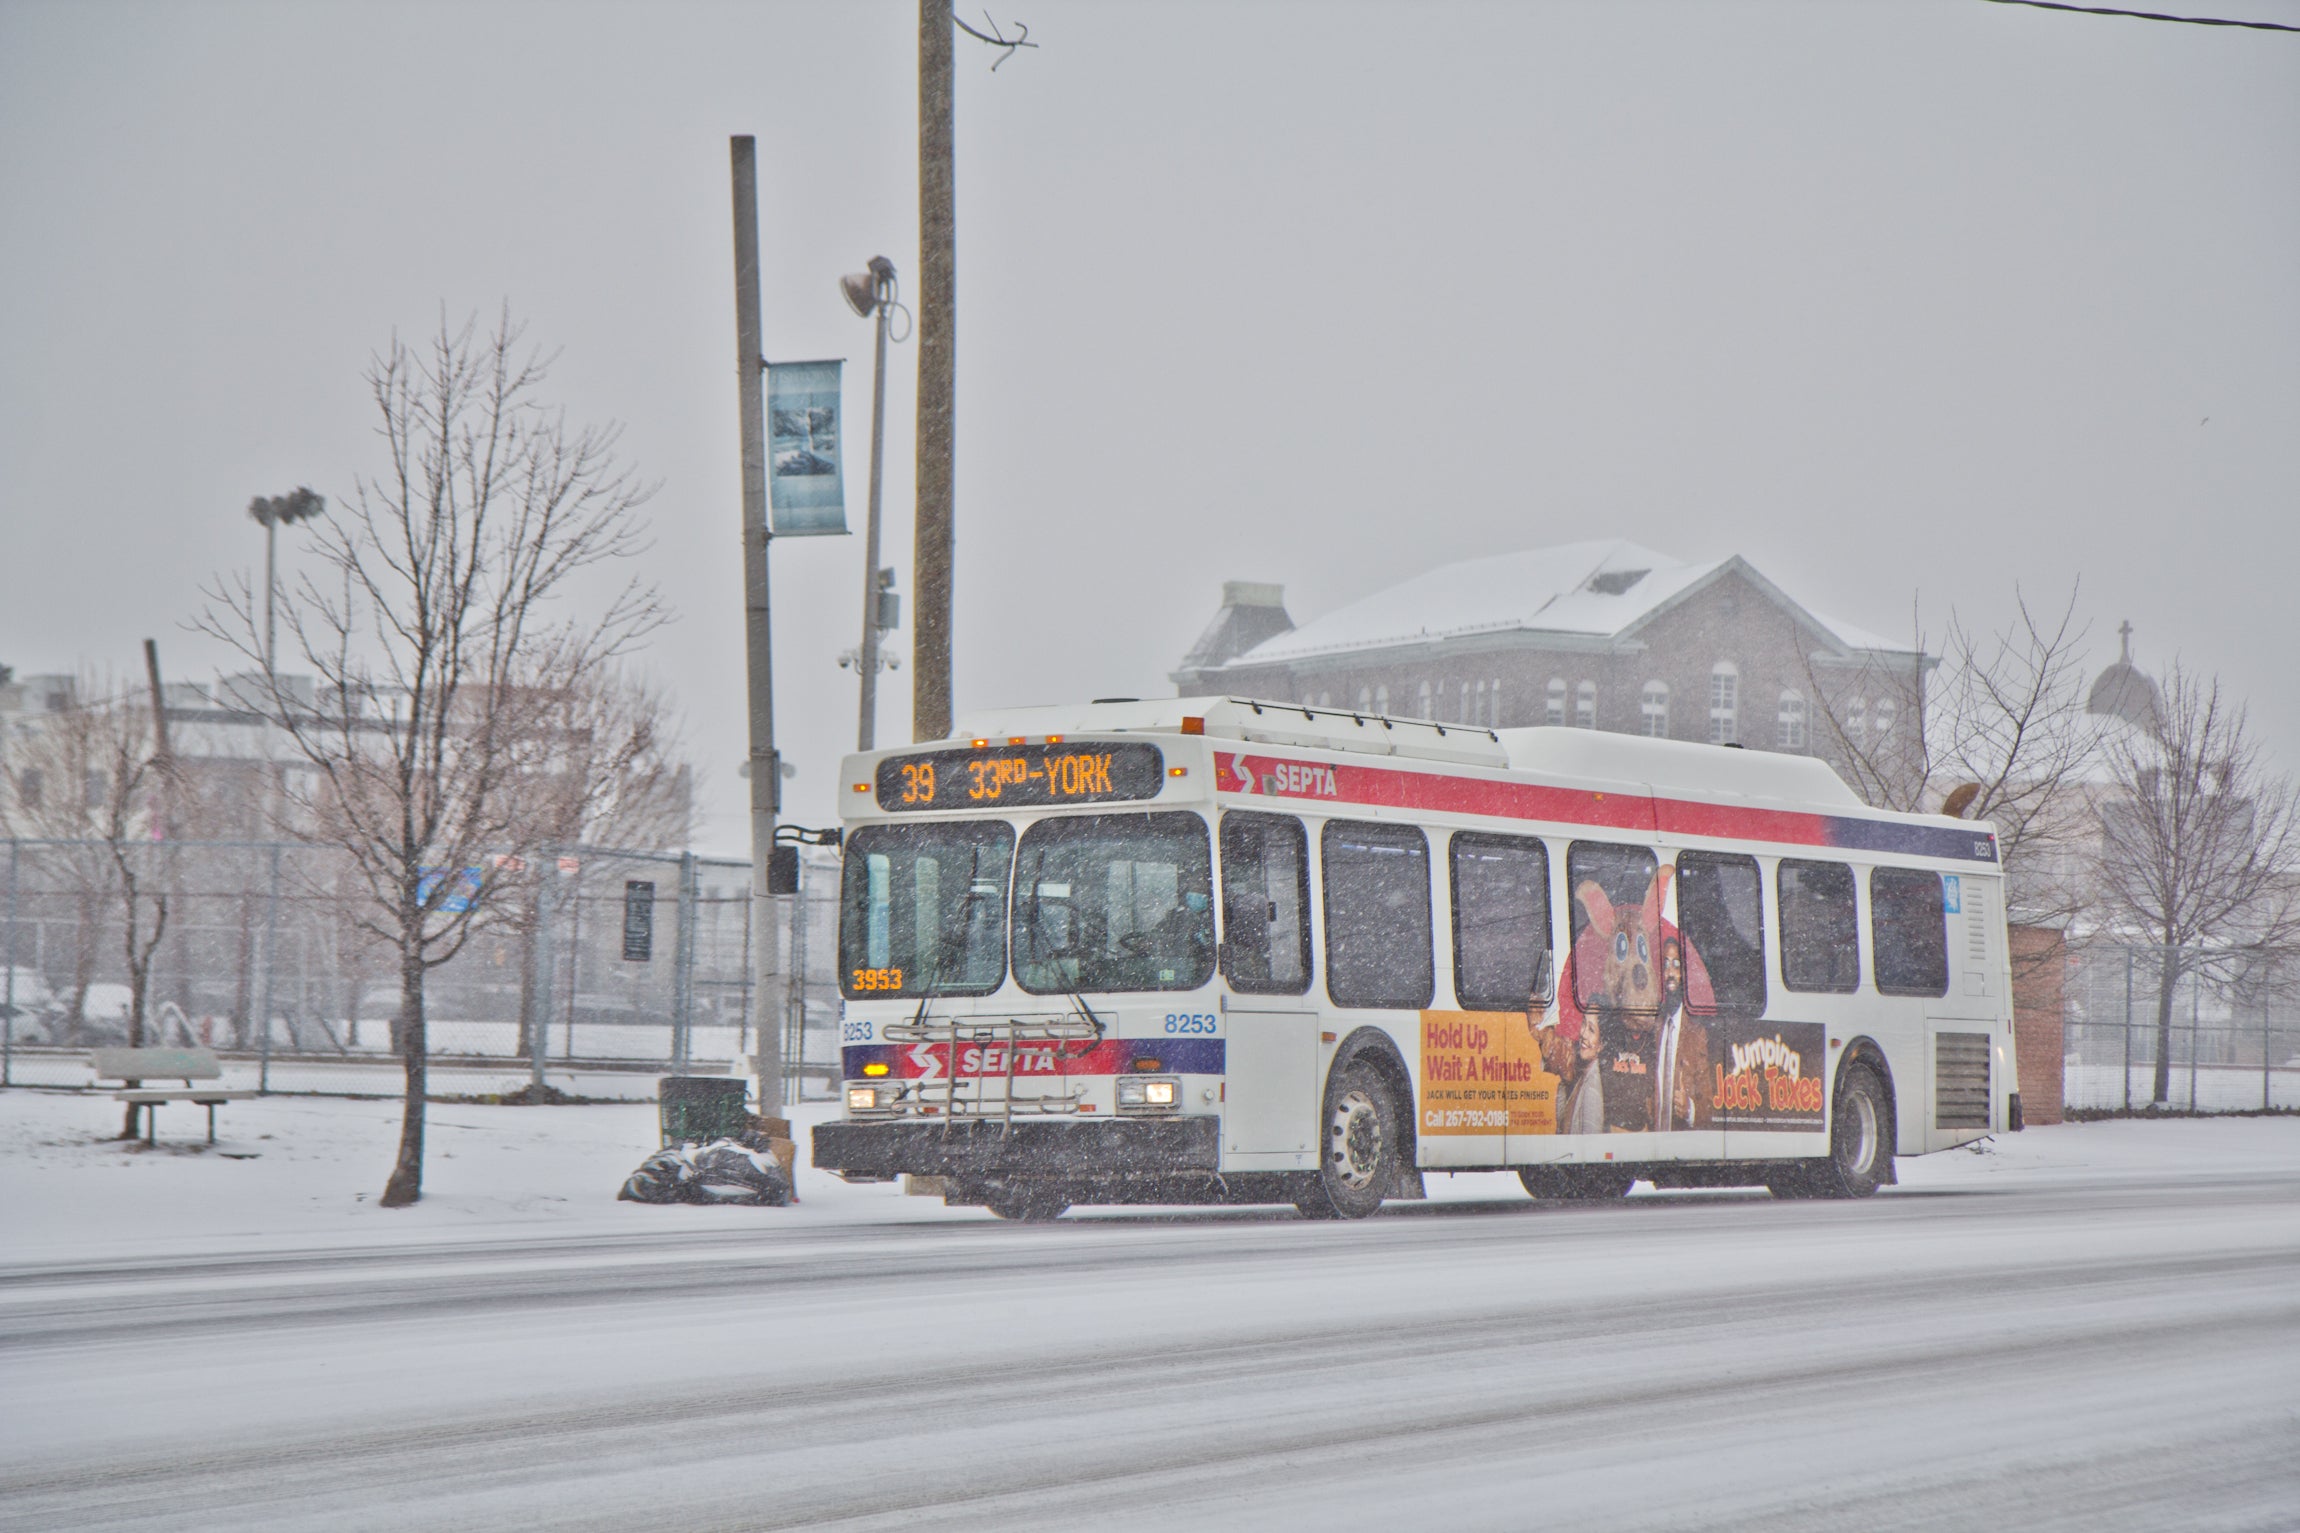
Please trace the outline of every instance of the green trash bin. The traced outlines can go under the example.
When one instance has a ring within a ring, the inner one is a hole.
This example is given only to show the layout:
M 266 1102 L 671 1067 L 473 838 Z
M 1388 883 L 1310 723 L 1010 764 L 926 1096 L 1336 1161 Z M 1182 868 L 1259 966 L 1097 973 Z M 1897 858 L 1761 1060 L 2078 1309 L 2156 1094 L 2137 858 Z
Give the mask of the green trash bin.
M 659 1079 L 659 1113 L 663 1146 L 699 1144 L 740 1135 L 747 1127 L 747 1081 L 738 1077 L 671 1076 Z

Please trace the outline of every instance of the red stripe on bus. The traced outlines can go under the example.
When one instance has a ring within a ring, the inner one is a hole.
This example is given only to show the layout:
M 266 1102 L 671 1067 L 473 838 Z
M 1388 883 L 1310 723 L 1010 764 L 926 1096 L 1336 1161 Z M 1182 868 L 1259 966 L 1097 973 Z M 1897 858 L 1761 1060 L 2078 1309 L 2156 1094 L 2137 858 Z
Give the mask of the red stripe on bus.
M 1283 798 L 1541 821 L 1595 827 L 1805 845 L 1829 845 L 1828 816 L 1804 812 L 1751 808 L 1654 797 L 1642 792 L 1605 792 L 1340 764 L 1314 763 L 1236 753 L 1217 754 L 1217 787 L 1226 791 Z

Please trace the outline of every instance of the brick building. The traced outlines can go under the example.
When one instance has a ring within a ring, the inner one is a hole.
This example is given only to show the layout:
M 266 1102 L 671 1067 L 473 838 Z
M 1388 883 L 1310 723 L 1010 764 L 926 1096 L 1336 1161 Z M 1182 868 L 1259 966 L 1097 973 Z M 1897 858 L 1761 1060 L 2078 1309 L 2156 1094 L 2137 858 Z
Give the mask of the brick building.
M 1226 693 L 1477 726 L 1561 725 L 1831 756 L 1842 739 L 1858 740 L 1872 761 L 1919 737 L 1923 677 L 1936 658 L 1818 614 L 1780 589 L 1738 556 L 1690 565 L 1624 540 L 1560 545 L 1471 560 L 1425 572 L 1296 627 L 1284 610 L 1281 586 L 1229 581 L 1220 611 L 1172 677 L 1182 695 Z

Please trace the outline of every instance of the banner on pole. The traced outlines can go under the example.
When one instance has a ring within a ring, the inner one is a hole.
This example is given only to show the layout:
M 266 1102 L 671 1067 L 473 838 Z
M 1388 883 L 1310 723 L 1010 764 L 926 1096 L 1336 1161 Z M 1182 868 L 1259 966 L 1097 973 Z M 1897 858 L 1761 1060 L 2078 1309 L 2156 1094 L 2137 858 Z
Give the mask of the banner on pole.
M 839 535 L 846 533 L 841 454 L 841 360 L 770 364 L 767 371 L 768 465 L 772 531 L 775 536 Z

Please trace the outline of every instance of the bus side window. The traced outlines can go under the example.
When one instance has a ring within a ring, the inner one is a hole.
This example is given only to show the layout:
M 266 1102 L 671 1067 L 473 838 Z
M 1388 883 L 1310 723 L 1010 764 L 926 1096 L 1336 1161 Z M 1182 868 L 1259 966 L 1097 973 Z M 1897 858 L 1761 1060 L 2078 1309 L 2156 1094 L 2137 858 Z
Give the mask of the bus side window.
M 1688 851 L 1680 853 L 1676 862 L 1678 926 L 1685 950 L 1681 957 L 1688 1010 L 1754 1019 L 1764 1012 L 1767 996 L 1759 868 L 1751 857 Z M 1713 1001 L 1702 1005 L 1693 975 L 1704 969 Z M 1665 990 L 1669 982 L 1666 951 L 1664 956 Z
M 1301 822 L 1291 817 L 1234 811 L 1222 817 L 1219 835 L 1223 894 L 1222 969 L 1232 988 L 1243 993 L 1300 995 L 1308 989 L 1311 965 L 1306 838 Z
M 1328 995 L 1337 1006 L 1410 1009 L 1428 1008 L 1434 996 L 1434 953 L 1428 842 L 1422 831 L 1413 826 L 1337 820 L 1326 822 L 1321 839 Z
M 1548 1001 L 1543 963 L 1551 948 L 1547 850 L 1539 840 L 1464 832 L 1453 836 L 1450 844 L 1456 999 L 1465 1010 L 1521 1011 Z
M 1922 870 L 1880 867 L 1872 871 L 1870 880 L 1873 977 L 1878 990 L 1891 995 L 1945 996 L 1948 987 L 1947 950 L 1943 889 L 1939 875 Z
M 1776 885 L 1784 983 L 1790 991 L 1804 993 L 1851 993 L 1858 989 L 1860 971 L 1855 877 L 1850 866 L 1842 863 L 1785 859 L 1778 865 Z
M 1584 1012 L 1656 1014 L 1661 1004 L 1662 954 L 1651 949 L 1659 937 L 1658 858 L 1649 846 L 1577 841 L 1570 844 L 1567 857 L 1571 928 L 1568 972 L 1574 1003 Z

